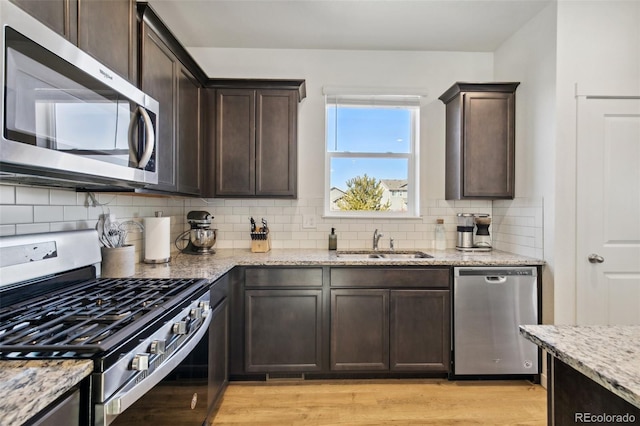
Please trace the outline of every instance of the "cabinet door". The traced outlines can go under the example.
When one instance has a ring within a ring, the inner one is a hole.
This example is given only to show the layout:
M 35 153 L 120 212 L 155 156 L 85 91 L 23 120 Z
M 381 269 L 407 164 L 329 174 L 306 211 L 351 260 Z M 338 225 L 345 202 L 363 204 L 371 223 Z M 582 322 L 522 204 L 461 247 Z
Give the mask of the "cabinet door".
M 124 78 L 134 82 L 134 75 L 136 36 L 135 0 L 78 0 L 78 46 Z
M 449 371 L 450 349 L 449 290 L 392 290 L 390 297 L 390 362 L 391 370 L 400 371 Z
M 175 136 L 175 105 L 174 101 L 176 68 L 176 60 L 169 49 L 147 25 L 143 25 L 142 33 L 141 58 L 141 89 L 159 102 L 160 106 L 156 135 L 156 157 L 158 172 L 158 184 L 150 188 L 167 191 L 173 191 L 177 189 L 175 161 L 176 157 Z
M 388 370 L 389 364 L 389 291 L 380 289 L 355 290 L 331 290 L 331 336 L 330 361 L 332 370 Z
M 295 197 L 297 193 L 297 95 L 295 91 L 287 90 L 258 90 L 256 100 L 256 196 Z
M 243 89 L 221 89 L 216 92 L 216 148 L 215 153 L 216 163 L 215 196 L 240 196 L 255 195 L 255 173 L 256 169 L 255 132 L 255 91 Z
M 245 367 L 247 372 L 267 372 L 316 371 L 321 368 L 322 290 L 246 290 L 245 295 Z
M 178 191 L 187 194 L 200 195 L 201 157 L 202 153 L 200 109 L 200 87 L 194 77 L 184 68 L 180 66 L 177 82 L 177 130 L 178 164 L 177 169 Z
M 11 0 L 11 2 L 17 5 L 28 13 L 71 42 L 77 44 L 77 0 Z
M 515 113 L 515 97 L 514 93 L 494 92 L 468 92 L 463 95 L 464 112 L 463 117 L 463 147 L 462 172 L 463 186 L 462 193 L 463 197 L 476 198 L 514 198 L 514 183 Z

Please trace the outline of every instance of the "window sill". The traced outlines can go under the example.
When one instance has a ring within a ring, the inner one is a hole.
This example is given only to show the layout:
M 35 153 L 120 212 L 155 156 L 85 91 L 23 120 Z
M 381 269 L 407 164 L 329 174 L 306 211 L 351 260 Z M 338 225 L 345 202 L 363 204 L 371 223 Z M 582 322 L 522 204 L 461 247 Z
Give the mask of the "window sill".
M 365 212 L 360 212 L 358 213 L 349 214 L 341 213 L 326 213 L 322 215 L 322 218 L 333 219 L 366 219 L 389 220 L 423 220 L 422 216 L 418 215 L 398 214 L 369 214 Z

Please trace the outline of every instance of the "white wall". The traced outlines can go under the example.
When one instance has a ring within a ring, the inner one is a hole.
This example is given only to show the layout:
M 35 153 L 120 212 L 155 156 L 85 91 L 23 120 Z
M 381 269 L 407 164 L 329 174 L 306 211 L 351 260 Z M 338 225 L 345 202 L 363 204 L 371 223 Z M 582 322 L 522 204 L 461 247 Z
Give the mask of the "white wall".
M 550 5 L 530 21 L 495 51 L 495 79 L 499 81 L 521 81 L 516 93 L 516 197 L 524 197 L 544 205 L 542 221 L 544 235 L 537 238 L 542 244 L 543 257 L 547 263 L 544 270 L 543 289 L 543 322 L 553 323 L 553 298 L 555 262 L 554 245 L 556 231 L 554 216 L 555 184 L 556 108 L 555 104 L 556 56 L 556 3 Z M 501 211 L 519 208 L 523 201 L 494 201 L 494 216 L 497 220 Z M 496 232 L 500 232 L 501 227 L 498 223 Z

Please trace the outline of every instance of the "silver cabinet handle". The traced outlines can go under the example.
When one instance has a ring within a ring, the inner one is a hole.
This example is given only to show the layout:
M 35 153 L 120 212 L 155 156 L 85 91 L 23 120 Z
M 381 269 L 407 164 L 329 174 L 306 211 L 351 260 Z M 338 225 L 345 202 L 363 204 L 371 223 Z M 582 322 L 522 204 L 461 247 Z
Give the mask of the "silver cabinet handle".
M 588 257 L 589 262 L 592 263 L 602 263 L 604 262 L 604 258 L 601 256 L 597 254 L 590 254 Z

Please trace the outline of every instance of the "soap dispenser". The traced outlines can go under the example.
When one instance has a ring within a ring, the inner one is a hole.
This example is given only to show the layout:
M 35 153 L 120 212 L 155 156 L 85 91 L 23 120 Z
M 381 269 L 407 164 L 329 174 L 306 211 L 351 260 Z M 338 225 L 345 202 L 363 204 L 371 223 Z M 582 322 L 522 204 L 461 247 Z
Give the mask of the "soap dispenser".
M 329 234 L 328 245 L 328 249 L 331 250 L 336 250 L 337 248 L 337 234 L 335 234 L 335 228 L 331 228 L 331 234 Z

